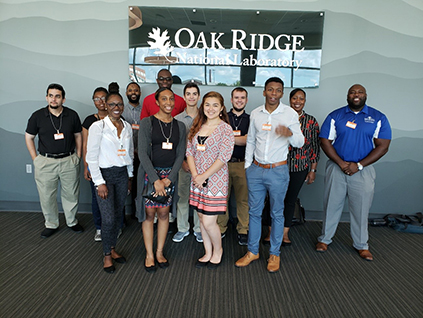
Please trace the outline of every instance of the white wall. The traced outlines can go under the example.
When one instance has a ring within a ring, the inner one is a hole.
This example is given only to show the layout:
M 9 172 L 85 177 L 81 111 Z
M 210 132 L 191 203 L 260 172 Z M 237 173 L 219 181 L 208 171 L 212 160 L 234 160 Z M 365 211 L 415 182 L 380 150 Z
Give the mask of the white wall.
M 393 139 L 389 153 L 375 165 L 377 173 L 376 192 L 371 213 L 412 213 L 423 209 L 423 119 L 423 54 L 423 2 L 418 0 L 354 1 L 321 0 L 277 1 L 219 1 L 196 1 L 196 7 L 236 8 L 268 10 L 325 11 L 322 63 L 320 88 L 307 90 L 306 110 L 321 122 L 330 111 L 344 105 L 348 88 L 355 83 L 362 83 L 368 90 L 368 104 L 384 112 L 389 119 L 393 129 Z M 38 196 L 32 174 L 25 173 L 25 165 L 32 163 L 23 139 L 27 121 L 32 112 L 45 105 L 45 90 L 50 82 L 59 82 L 65 87 L 68 106 L 76 110 L 82 119 L 95 111 L 90 97 L 94 88 L 116 80 L 124 88 L 128 81 L 128 32 L 127 9 L 129 5 L 145 6 L 145 1 L 74 1 L 68 0 L 44 1 L 0 0 L 0 161 L 0 210 L 23 209 L 22 202 L 37 208 Z M 300 195 L 306 210 L 321 211 L 325 157 L 319 162 L 317 182 L 312 186 L 305 186 Z M 261 89 L 249 88 L 249 111 L 263 102 Z M 81 197 L 82 209 L 88 208 L 90 190 L 86 180 L 81 180 Z M 191 7 L 192 0 L 169 1 L 157 0 L 151 5 Z M 228 99 L 231 88 L 207 87 L 201 91 L 217 89 Z M 142 87 L 144 97 L 155 89 L 156 85 L 146 85 Z M 282 101 L 288 104 L 288 89 Z M 180 93 L 183 87 L 175 85 L 176 92 Z

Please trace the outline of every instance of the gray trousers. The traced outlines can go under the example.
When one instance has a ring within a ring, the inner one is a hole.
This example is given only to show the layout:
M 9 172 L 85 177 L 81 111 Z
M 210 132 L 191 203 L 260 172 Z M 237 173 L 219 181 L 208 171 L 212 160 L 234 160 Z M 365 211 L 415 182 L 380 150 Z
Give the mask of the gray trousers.
M 351 176 L 344 174 L 338 165 L 329 159 L 326 165 L 324 200 L 324 215 L 323 220 L 322 235 L 318 237 L 318 241 L 327 244 L 331 243 L 341 217 L 346 196 L 348 198 L 350 217 L 350 230 L 354 248 L 359 250 L 368 249 L 368 217 L 374 194 L 374 187 L 376 174 L 373 166 L 368 166 Z

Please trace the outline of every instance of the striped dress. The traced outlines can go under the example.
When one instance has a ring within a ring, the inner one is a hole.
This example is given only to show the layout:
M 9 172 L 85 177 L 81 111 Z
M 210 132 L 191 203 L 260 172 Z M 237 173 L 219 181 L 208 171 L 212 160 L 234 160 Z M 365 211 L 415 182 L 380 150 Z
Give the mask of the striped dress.
M 205 151 L 201 151 L 197 150 L 198 140 L 198 132 L 192 140 L 188 140 L 186 155 L 194 158 L 195 164 L 198 174 L 204 173 L 217 160 L 224 162 L 224 166 L 208 178 L 207 186 L 201 190 L 195 187 L 191 181 L 189 204 L 195 208 L 198 212 L 209 215 L 225 214 L 227 203 L 229 173 L 227 163 L 231 158 L 234 146 L 234 135 L 231 126 L 223 121 L 221 121 L 214 131 L 205 141 Z

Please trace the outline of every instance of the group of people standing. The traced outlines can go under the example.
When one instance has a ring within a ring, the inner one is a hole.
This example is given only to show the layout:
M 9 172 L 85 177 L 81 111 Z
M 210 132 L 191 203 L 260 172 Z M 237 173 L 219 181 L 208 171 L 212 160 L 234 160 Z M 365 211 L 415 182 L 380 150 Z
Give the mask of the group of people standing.
M 345 197 L 349 199 L 353 245 L 363 259 L 372 260 L 368 245 L 367 218 L 373 195 L 375 172 L 371 165 L 387 152 L 391 136 L 391 130 L 386 116 L 365 104 L 367 96 L 364 87 L 355 84 L 349 89 L 347 97 L 348 105 L 331 113 L 324 122 L 321 132 L 316 118 L 304 112 L 306 93 L 301 89 L 294 89 L 290 95 L 290 107 L 281 103 L 285 85 L 280 78 L 272 77 L 266 81 L 263 93 L 265 103 L 249 115 L 244 111 L 248 101 L 248 92 L 240 86 L 231 91 L 232 108 L 228 113 L 221 93 L 213 91 L 205 94 L 198 108 L 200 89 L 195 83 L 188 83 L 184 88 L 182 98 L 172 91 L 172 74 L 166 69 L 161 69 L 157 76 L 158 90 L 145 98 L 140 106 L 141 89 L 137 83 L 130 83 L 126 88 L 128 103 L 126 107 L 115 82 L 107 89 L 100 87 L 93 92 L 93 101 L 98 113 L 87 117 L 81 127 L 77 113 L 64 106 L 65 90 L 58 84 L 52 84 L 46 89 L 48 106 L 37 111 L 29 119 L 25 136 L 27 147 L 34 161 L 35 177 L 46 225 L 40 237 L 46 238 L 54 234 L 59 228 L 56 194 L 59 179 L 61 186 L 62 203 L 68 227 L 79 233 L 84 230 L 75 217 L 78 207 L 80 158 L 84 157 L 84 178 L 90 181 L 92 192 L 92 209 L 96 231 L 94 239 L 103 245 L 103 270 L 109 274 L 115 271 L 115 263 L 125 263 L 126 259 L 114 249 L 124 224 L 125 202 L 127 195 L 131 196 L 133 214 L 141 222 L 146 255 L 144 266 L 147 272 L 155 272 L 157 267 L 166 268 L 170 265 L 163 252 L 169 225 L 169 215 L 176 217 L 178 230 L 173 237 L 173 242 L 180 242 L 190 234 L 189 209 L 194 208 L 194 234 L 198 242 L 203 242 L 204 253 L 195 263 L 196 268 L 216 269 L 221 263 L 223 254 L 222 239 L 226 233 L 229 218 L 227 204 L 232 188 L 236 198 L 238 243 L 248 246 L 248 252 L 234 264 L 243 268 L 259 258 L 263 210 L 266 196 L 270 207 L 269 237 L 264 239 L 270 243 L 267 271 L 276 272 L 280 267 L 280 246 L 291 246 L 289 235 L 296 200 L 303 183 L 311 184 L 315 181 L 319 156 L 319 135 L 322 148 L 329 158 L 326 169 L 323 230 L 316 247 L 317 251 L 324 252 L 332 241 L 342 210 Z M 157 219 L 156 247 L 154 250 L 154 223 Z M 37 134 L 39 138 L 38 155 L 33 141 Z

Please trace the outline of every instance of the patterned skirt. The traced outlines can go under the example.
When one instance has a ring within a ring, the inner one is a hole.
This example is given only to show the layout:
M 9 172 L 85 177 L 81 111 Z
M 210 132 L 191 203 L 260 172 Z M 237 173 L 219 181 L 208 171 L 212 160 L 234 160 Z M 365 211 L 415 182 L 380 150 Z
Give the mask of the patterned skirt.
M 163 204 L 144 198 L 145 202 L 145 208 L 159 208 L 168 207 L 172 205 L 172 196 L 169 196 L 169 198 L 167 202 Z M 172 168 L 161 168 L 155 167 L 155 169 L 160 179 L 163 179 L 168 177 L 170 173 Z M 148 183 L 148 178 L 146 173 L 145 176 L 145 180 L 144 187 L 146 187 Z
M 222 194 L 223 193 L 214 194 L 209 191 L 207 187 L 206 187 L 201 190 L 197 188 L 191 184 L 189 203 L 197 212 L 207 215 L 217 215 L 226 213 L 227 205 L 227 196 Z

